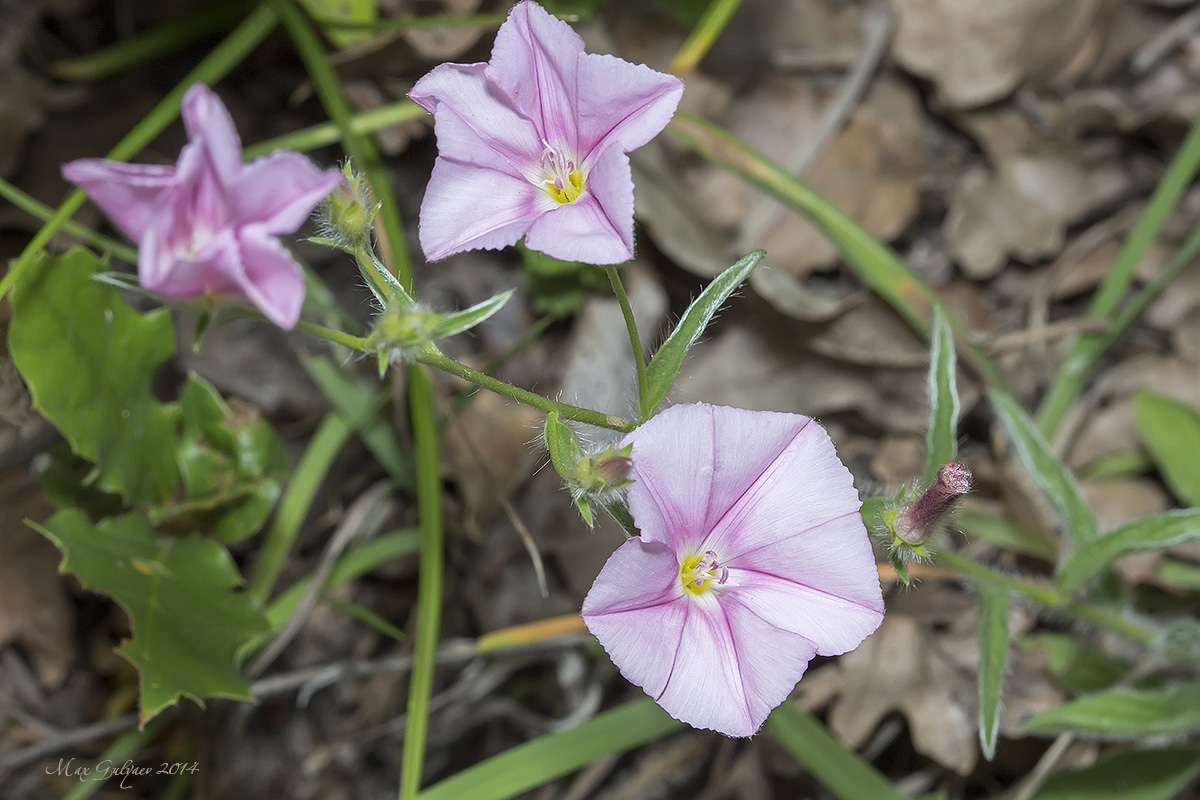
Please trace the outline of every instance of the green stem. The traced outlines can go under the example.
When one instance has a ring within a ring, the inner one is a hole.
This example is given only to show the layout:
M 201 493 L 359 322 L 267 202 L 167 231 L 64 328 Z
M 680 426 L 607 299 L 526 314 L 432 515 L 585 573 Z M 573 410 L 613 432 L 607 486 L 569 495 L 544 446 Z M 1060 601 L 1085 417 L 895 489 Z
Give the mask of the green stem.
M 409 369 L 410 405 L 417 464 L 417 495 L 420 536 L 418 591 L 418 608 L 412 668 L 408 694 L 406 731 L 403 746 L 399 795 L 400 800 L 415 798 L 420 788 L 426 743 L 442 605 L 443 563 L 443 537 L 441 513 L 442 492 L 438 456 L 438 431 L 433 408 L 432 386 L 425 371 L 413 364 Z
M 741 0 L 713 0 L 708 6 L 697 24 L 672 61 L 669 70 L 673 74 L 682 77 L 691 71 L 710 49 L 717 38 L 724 29 L 733 13 L 741 5 Z
M 1045 607 L 1060 611 L 1146 645 L 1154 643 L 1158 637 L 1156 633 L 1118 614 L 1097 607 L 1070 601 L 1054 590 L 1045 588 L 1020 579 L 997 572 L 974 562 L 952 551 L 942 550 L 937 552 L 935 559 L 942 564 L 949 567 L 970 578 L 1009 590 Z
M 368 346 L 364 337 L 354 336 L 345 332 L 301 320 L 296 323 L 295 330 L 299 332 L 343 346 L 350 349 L 365 352 L 372 352 Z
M 69 220 L 63 224 L 63 229 L 81 241 L 111 254 L 132 265 L 137 265 L 137 250 L 128 245 L 102 235 L 76 222 Z M 32 197 L 0 177 L 0 196 L 9 201 L 22 210 L 45 223 L 54 217 L 55 210 Z
M 246 147 L 244 154 L 248 160 L 281 149 L 307 151 L 339 142 L 342 137 L 340 130 L 334 122 L 323 122 Z M 367 134 L 386 127 L 429 117 L 428 112 L 411 101 L 406 100 L 355 114 L 350 121 L 351 131 L 356 134 Z
M 1164 175 L 1089 307 L 1087 317 L 1092 320 L 1109 321 L 1124 297 L 1142 259 L 1189 185 L 1200 170 L 1200 118 L 1192 126 L 1177 155 Z M 1086 335 L 1077 339 L 1062 364 L 1043 400 L 1037 418 L 1038 426 L 1047 439 L 1053 439 L 1079 393 L 1096 360 L 1104 350 L 1096 351 L 1097 335 Z
M 293 0 L 269 0 L 288 32 L 312 80 L 316 92 L 329 116 L 340 132 L 343 145 L 358 169 L 362 171 L 381 205 L 378 215 L 383 227 L 382 234 L 398 278 L 401 285 L 412 295 L 412 271 L 407 252 L 406 242 L 395 196 L 391 189 L 379 152 L 370 136 L 355 130 L 352 110 L 342 91 L 338 77 L 326 55 L 318 35 L 304 14 L 296 6 Z
M 246 592 L 258 607 L 265 607 L 288 555 L 307 515 L 318 490 L 334 461 L 353 433 L 353 426 L 335 411 L 326 416 L 314 435 L 284 494 L 262 546 Z
M 639 419 L 645 420 L 653 409 L 646 409 L 648 402 L 648 392 L 647 371 L 643 346 L 639 335 L 633 310 L 616 266 L 609 264 L 604 267 L 622 312 L 630 340 L 636 367 Z
M 278 21 L 269 4 L 263 2 L 194 69 L 128 134 L 113 148 L 108 157 L 120 161 L 126 161 L 141 150 L 178 117 L 182 97 L 194 82 L 210 84 L 218 80 L 240 63 L 275 27 Z M 54 215 L 31 240 L 0 282 L 0 297 L 5 296 L 20 275 L 84 202 L 86 195 L 80 190 L 75 190 L 67 198 Z
M 466 366 L 430 348 L 416 355 L 417 361 L 454 375 L 483 388 L 534 407 L 546 412 L 555 411 L 563 418 L 621 432 L 629 432 L 636 427 L 635 423 L 623 418 L 554 401 L 504 382 Z

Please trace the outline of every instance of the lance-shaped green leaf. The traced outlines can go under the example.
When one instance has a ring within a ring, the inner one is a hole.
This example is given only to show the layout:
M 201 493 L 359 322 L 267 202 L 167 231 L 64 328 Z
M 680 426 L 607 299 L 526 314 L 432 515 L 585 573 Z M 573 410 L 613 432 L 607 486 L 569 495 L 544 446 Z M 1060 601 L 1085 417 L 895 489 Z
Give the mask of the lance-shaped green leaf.
M 993 390 L 988 393 L 991 403 L 1014 445 L 1020 460 L 1038 488 L 1056 512 L 1067 536 L 1077 544 L 1089 542 L 1099 535 L 1097 523 L 1094 516 L 1084 501 L 1078 483 L 1063 463 L 1055 456 L 1047 442 L 1024 410 L 1006 393 Z
M 1190 506 L 1200 506 L 1200 459 L 1196 458 L 1200 450 L 1200 413 L 1187 405 L 1168 397 L 1148 392 L 1137 394 L 1134 407 L 1138 427 L 1167 484 L 1178 499 Z
M 645 407 L 639 409 L 641 419 L 645 420 L 664 398 L 678 376 L 686 354 L 703 333 L 709 323 L 724 302 L 745 280 L 766 254 L 760 249 L 749 254 L 716 277 L 691 304 L 676 327 L 655 353 L 647 366 L 645 400 Z
M 544 437 L 553 467 L 568 486 L 572 486 L 576 478 L 576 466 L 583 455 L 582 446 L 575 431 L 561 421 L 556 411 L 549 411 L 547 416 L 544 428 Z M 585 523 L 590 527 L 594 527 L 594 516 L 590 505 L 583 496 L 575 496 L 574 501 Z
M 1026 730 L 1031 733 L 1056 735 L 1062 733 L 1071 733 L 1100 739 L 1121 740 L 1138 737 L 1184 735 L 1200 731 L 1200 683 L 1155 690 L 1118 689 L 1087 696 L 1035 715 L 1026 722 Z
M 1007 589 L 978 582 L 976 587 L 980 600 L 979 642 L 981 658 L 978 682 L 979 694 L 979 734 L 983 755 L 990 761 L 994 756 L 999 729 L 1001 696 L 1010 638 L 1008 621 L 1009 597 Z
M 144 517 L 132 513 L 93 524 L 83 512 L 74 509 L 57 513 L 37 529 L 54 541 L 64 555 L 60 570 L 75 574 L 88 589 L 112 596 L 128 614 L 133 635 L 118 651 L 138 669 L 142 689 L 141 718 L 143 723 L 185 695 L 198 701 L 215 696 L 252 700 L 249 683 L 240 675 L 236 652 L 246 642 L 270 629 L 264 616 L 237 587 L 242 581 L 229 553 L 215 541 L 197 536 L 171 537 L 156 535 Z
M 1083 769 L 1063 771 L 1050 777 L 1034 796 L 1032 800 L 1171 800 L 1200 773 L 1200 753 L 1192 748 L 1176 748 L 1122 752 Z
M 960 413 L 960 401 L 957 388 L 957 362 L 952 330 L 941 304 L 936 304 L 934 308 L 931 332 L 931 360 L 928 378 L 928 392 L 930 408 L 930 418 L 927 436 L 927 451 L 923 479 L 927 483 L 934 481 L 940 468 L 955 458 L 957 453 L 957 431 Z
M 90 279 L 102 266 L 93 254 L 77 248 L 64 256 L 43 255 L 19 278 L 12 293 L 13 315 L 9 340 L 12 356 L 30 389 L 36 408 L 61 431 L 75 452 L 96 464 L 95 487 L 119 493 L 135 502 L 157 501 L 169 495 L 180 481 L 174 461 L 176 408 L 158 402 L 150 391 L 155 369 L 174 353 L 174 334 L 169 312 L 164 309 L 142 314 L 129 307 L 112 287 Z
M 437 339 L 444 338 L 464 331 L 476 326 L 500 310 L 512 296 L 514 290 L 509 290 L 461 311 L 450 313 L 443 316 L 435 325 L 432 332 L 432 338 Z
M 1135 521 L 1082 545 L 1060 565 L 1057 575 L 1058 587 L 1065 592 L 1073 591 L 1102 570 L 1115 559 L 1126 554 L 1163 548 L 1200 538 L 1200 508 L 1173 511 Z

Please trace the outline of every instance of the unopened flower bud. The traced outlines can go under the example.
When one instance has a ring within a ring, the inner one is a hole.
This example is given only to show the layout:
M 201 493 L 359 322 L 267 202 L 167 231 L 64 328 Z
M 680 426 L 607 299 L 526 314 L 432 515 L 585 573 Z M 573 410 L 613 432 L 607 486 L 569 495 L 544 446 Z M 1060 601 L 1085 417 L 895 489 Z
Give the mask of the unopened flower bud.
M 957 503 L 970 490 L 971 472 L 967 466 L 959 462 L 949 462 L 939 471 L 936 483 L 920 495 L 897 510 L 891 528 L 896 538 L 911 546 L 923 545 L 936 531 L 941 522 Z
M 588 494 L 601 493 L 626 486 L 631 482 L 629 478 L 632 468 L 631 451 L 629 447 L 618 450 L 610 447 L 607 450 L 581 458 L 576 465 L 573 484 L 581 492 Z
M 434 339 L 433 332 L 441 316 L 421 306 L 396 303 L 391 306 L 378 317 L 375 328 L 368 338 L 367 344 L 378 352 L 387 353 L 392 360 L 406 360 L 417 351 L 430 345 Z
M 378 206 L 371 196 L 365 177 L 353 171 L 348 161 L 343 168 L 344 180 L 326 198 L 321 210 L 322 233 L 340 245 L 350 247 L 368 240 Z

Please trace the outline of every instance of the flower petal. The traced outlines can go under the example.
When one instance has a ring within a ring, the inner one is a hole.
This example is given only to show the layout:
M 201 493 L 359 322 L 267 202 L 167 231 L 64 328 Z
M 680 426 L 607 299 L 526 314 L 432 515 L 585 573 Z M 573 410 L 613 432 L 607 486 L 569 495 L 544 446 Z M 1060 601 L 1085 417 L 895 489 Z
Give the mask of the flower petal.
M 635 536 L 621 545 L 606 562 L 583 603 L 582 614 L 585 624 L 601 643 L 624 676 L 652 696 L 660 694 L 666 686 L 678 651 L 688 605 L 679 577 L 679 564 L 669 548 L 659 542 L 645 542 Z
M 495 249 L 515 244 L 527 231 L 532 223 L 553 201 L 548 194 L 521 178 L 492 169 L 439 157 L 435 163 L 420 210 L 419 240 L 428 260 L 435 261 L 465 250 L 477 248 Z
M 586 193 L 573 203 L 560 205 L 551 200 L 554 207 L 530 227 L 526 238 L 526 246 L 558 259 L 596 264 L 613 264 L 626 262 L 633 258 L 633 185 L 628 157 L 616 148 L 609 148 L 591 168 L 586 179 Z
M 444 64 L 437 67 L 418 81 L 409 95 L 412 100 L 434 115 L 439 154 L 443 157 L 507 172 L 532 180 L 540 176 L 541 159 L 545 146 L 531 119 L 520 112 L 508 97 L 485 77 L 486 64 Z
M 814 645 L 805 638 L 772 625 L 725 595 L 714 592 L 695 598 L 690 604 L 679 653 L 665 691 L 655 699 L 668 713 L 693 727 L 711 729 L 732 736 L 751 736 L 759 729 L 772 709 L 783 702 L 802 676 L 815 651 Z
M 882 597 L 877 597 L 878 602 L 864 602 L 845 599 L 843 594 L 859 595 L 870 594 L 857 584 L 867 584 L 867 577 L 877 573 L 872 562 L 866 571 L 833 577 L 821 582 L 837 588 L 824 591 L 775 575 L 742 568 L 741 563 L 730 564 L 728 580 L 722 588 L 722 602 L 737 602 L 776 627 L 802 636 L 815 645 L 817 654 L 825 656 L 839 655 L 853 649 L 878 628 L 883 618 Z M 873 588 L 875 595 L 879 595 L 879 584 L 876 578 Z
M 305 294 L 305 283 L 302 270 L 285 247 L 261 226 L 249 225 L 239 231 L 238 239 L 243 277 L 240 290 L 269 320 L 285 330 L 290 330 L 298 321 Z
M 703 539 L 811 421 L 802 415 L 755 411 L 703 404 L 682 404 L 664 410 L 626 437 L 622 445 L 633 443 L 632 459 L 635 482 L 629 489 L 630 509 L 644 537 L 671 542 L 678 552 L 708 549 L 710 542 Z M 718 551 L 723 560 L 729 554 Z
M 584 51 L 584 41 L 568 24 L 554 17 L 535 3 L 526 1 L 517 5 L 497 33 L 490 61 L 487 66 L 487 74 L 535 124 L 541 136 L 556 148 L 566 148 L 570 154 L 582 157 L 577 126 L 579 107 L 577 89 L 579 61 Z
M 226 185 L 232 182 L 242 168 L 242 145 L 232 118 L 227 109 L 216 94 L 204 84 L 195 84 L 187 90 L 181 105 L 182 116 L 189 140 L 205 151 L 215 168 L 219 179 Z
M 229 188 L 233 222 L 237 225 L 260 223 L 267 234 L 276 235 L 293 233 L 301 226 L 315 207 L 340 183 L 342 176 L 338 170 L 321 170 L 306 157 L 294 151 L 277 151 L 243 166 Z
M 627 152 L 643 146 L 663 130 L 677 108 L 684 91 L 684 83 L 677 77 L 656 71 L 644 65 L 633 64 L 611 55 L 585 53 L 579 60 L 578 85 L 579 96 L 588 100 L 579 106 L 579 151 L 586 156 L 598 148 L 614 145 Z
M 170 166 L 130 164 L 104 159 L 78 159 L 62 166 L 63 177 L 83 189 L 94 203 L 111 219 L 114 224 L 133 240 L 140 240 L 148 220 L 158 209 L 162 192 L 174 181 L 176 169 Z

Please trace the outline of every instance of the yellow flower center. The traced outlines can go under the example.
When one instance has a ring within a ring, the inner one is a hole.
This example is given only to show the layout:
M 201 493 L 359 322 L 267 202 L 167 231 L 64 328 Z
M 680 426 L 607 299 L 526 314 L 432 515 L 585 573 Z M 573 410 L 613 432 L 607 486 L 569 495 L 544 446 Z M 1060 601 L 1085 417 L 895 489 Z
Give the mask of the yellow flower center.
M 585 177 L 579 166 L 562 152 L 547 144 L 542 156 L 543 187 L 552 198 L 560 204 L 569 204 L 575 202 L 584 191 Z
M 728 577 L 728 568 L 724 567 L 717 561 L 716 554 L 712 551 L 707 551 L 701 554 L 695 554 L 684 559 L 680 568 L 680 580 L 685 590 L 697 596 L 701 595 L 718 585 L 724 584 Z

